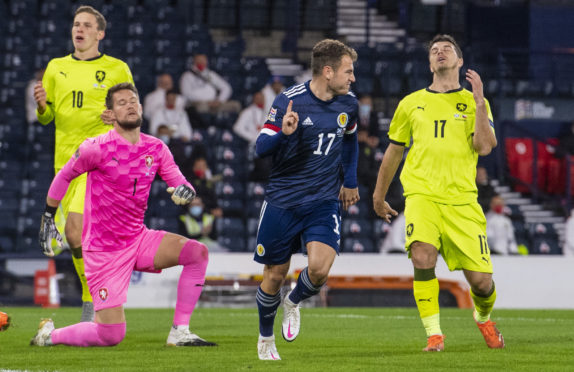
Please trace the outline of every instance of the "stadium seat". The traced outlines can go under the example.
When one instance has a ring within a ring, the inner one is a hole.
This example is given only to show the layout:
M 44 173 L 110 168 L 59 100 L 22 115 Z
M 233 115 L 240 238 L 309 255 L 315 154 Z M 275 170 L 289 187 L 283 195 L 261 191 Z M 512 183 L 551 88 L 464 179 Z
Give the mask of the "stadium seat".
M 222 208 L 224 216 L 233 217 L 243 217 L 245 210 L 245 204 L 243 199 L 238 199 L 218 198 L 218 205 Z
M 247 229 L 244 220 L 241 218 L 235 218 L 224 217 L 216 219 L 215 225 L 216 223 L 216 229 L 218 236 L 233 236 L 240 237 L 244 235 Z
M 11 219 L 6 215 L 9 213 L 14 213 L 19 210 L 20 204 L 20 203 L 19 199 L 9 198 L 0 198 L 0 209 L 7 220 Z M 4 223 L 7 221 L 3 222 Z
M 151 229 L 158 230 L 164 230 L 172 232 L 177 232 L 179 228 L 178 220 L 177 219 L 169 218 L 165 218 L 152 217 L 150 220 L 149 228 Z
M 372 227 L 372 223 L 366 219 L 360 218 L 344 218 L 342 221 L 342 226 L 341 233 L 345 238 L 350 237 L 362 238 L 361 237 L 367 238 L 372 236 L 373 232 Z
M 247 252 L 246 241 L 245 236 L 238 237 L 232 236 L 218 236 L 217 241 L 222 247 L 227 248 L 231 252 Z
M 221 112 L 216 115 L 214 119 L 214 124 L 217 128 L 231 130 L 236 120 L 237 120 L 238 114 L 233 113 Z M 233 133 L 232 133 L 233 137 L 238 137 Z
M 257 239 L 255 235 L 249 235 L 247 240 L 247 244 L 245 248 L 245 252 L 253 253 L 255 251 L 257 244 Z
M 16 236 L 11 236 L 5 235 L 3 234 L 0 238 L 0 253 L 4 253 L 14 251 L 15 249 L 15 244 Z
M 264 202 L 263 199 L 254 200 L 250 199 L 246 204 L 247 214 L 247 216 L 251 218 L 255 218 L 259 219 L 261 213 L 261 209 Z
M 288 27 L 289 23 L 290 16 L 292 16 L 292 9 L 301 9 L 301 0 L 277 0 L 272 2 L 271 23 L 271 30 L 284 30 Z
M 342 212 L 342 218 L 344 219 L 348 217 L 354 218 L 358 218 L 363 216 L 367 216 L 370 210 L 370 207 L 365 199 L 361 199 L 359 202 L 351 206 L 347 210 Z
M 342 251 L 349 253 L 376 253 L 376 247 L 372 239 L 368 238 L 344 238 L 343 240 Z
M 557 232 L 555 228 L 553 223 L 545 223 L 540 222 L 536 223 L 530 223 L 529 226 L 530 233 L 533 237 L 542 236 L 548 236 L 557 237 Z
M 549 237 L 536 237 L 533 239 L 532 248 L 528 250 L 530 254 L 535 254 L 556 255 L 562 255 L 562 250 L 559 245 L 557 238 Z
M 565 192 L 566 178 L 566 163 L 563 158 L 559 157 L 556 153 L 559 145 L 559 139 L 554 138 L 547 140 L 547 143 L 539 143 L 539 154 L 544 153 L 544 163 L 538 162 L 538 173 L 544 173 L 546 181 L 544 185 L 544 190 L 551 194 L 561 194 Z M 543 150 L 540 149 L 541 146 Z
M 235 164 L 241 166 L 246 164 L 246 154 L 241 150 L 235 149 L 231 147 L 227 146 L 217 146 L 215 150 L 215 157 L 218 162 L 228 164 Z
M 532 167 L 533 161 L 533 144 L 531 138 L 505 138 L 505 147 L 506 157 L 509 169 L 510 175 L 528 185 L 533 184 L 533 171 Z M 520 192 L 530 192 L 529 188 L 525 185 L 519 183 L 514 186 L 514 190 Z
M 217 28 L 234 28 L 237 26 L 236 11 L 235 13 L 236 1 L 234 0 L 213 0 L 209 2 L 208 9 L 208 14 L 207 23 L 210 27 Z
M 247 185 L 247 196 L 248 200 L 260 200 L 264 199 L 265 193 L 265 184 L 260 182 L 249 182 Z
M 240 24 L 243 29 L 263 29 L 269 27 L 269 1 L 265 0 L 241 0 L 240 17 Z
M 306 2 L 303 25 L 305 30 L 313 30 L 330 31 L 334 29 L 337 8 L 335 2 L 328 0 L 316 0 Z
M 391 225 L 381 219 L 378 218 L 374 220 L 373 225 L 373 234 L 375 238 L 380 239 L 384 239 L 389 231 L 391 226 Z
M 245 187 L 243 183 L 238 181 L 232 181 L 230 182 L 220 182 L 216 184 L 215 191 L 216 195 L 221 198 L 243 199 L 245 194 Z
M 248 236 L 256 236 L 258 229 L 259 223 L 259 219 L 257 218 L 248 218 L 247 221 L 247 232 Z
M 170 200 L 160 199 L 156 199 L 150 207 L 150 215 L 161 218 L 167 220 L 177 220 L 179 215 L 183 213 L 182 207 L 176 205 Z
M 512 222 L 514 230 L 515 236 L 516 241 L 518 245 L 523 245 L 529 249 L 530 251 L 532 245 L 530 233 L 526 227 L 525 223 L 521 220 L 513 220 Z
M 369 95 L 373 94 L 374 90 L 374 81 L 372 77 L 370 76 L 357 76 L 352 90 L 357 94 L 369 94 Z
M 243 180 L 247 178 L 248 168 L 244 166 L 235 167 L 231 164 L 221 162 L 217 162 L 215 166 L 215 173 L 222 175 L 223 179 L 226 181 L 239 180 Z

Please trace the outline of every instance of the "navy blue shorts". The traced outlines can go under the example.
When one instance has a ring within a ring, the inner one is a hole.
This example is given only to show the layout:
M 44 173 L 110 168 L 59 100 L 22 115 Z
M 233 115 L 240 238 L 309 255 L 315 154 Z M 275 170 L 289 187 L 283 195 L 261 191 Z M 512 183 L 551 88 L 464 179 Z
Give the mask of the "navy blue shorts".
M 279 265 L 289 261 L 292 254 L 297 252 L 301 247 L 312 241 L 317 241 L 331 246 L 338 254 L 340 243 L 340 231 L 341 221 L 339 201 L 321 201 L 287 209 L 272 206 L 265 201 L 262 207 L 257 237 L 257 244 L 253 260 L 264 264 Z

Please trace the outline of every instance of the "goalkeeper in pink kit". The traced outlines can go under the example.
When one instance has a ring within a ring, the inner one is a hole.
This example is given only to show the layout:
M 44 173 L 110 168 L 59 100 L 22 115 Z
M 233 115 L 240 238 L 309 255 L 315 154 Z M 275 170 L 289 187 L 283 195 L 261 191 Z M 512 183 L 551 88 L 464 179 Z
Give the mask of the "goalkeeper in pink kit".
M 40 242 L 45 254 L 51 255 L 51 239 L 62 241 L 54 223 L 54 214 L 71 181 L 83 173 L 88 173 L 82 244 L 87 278 L 96 311 L 95 322 L 82 322 L 67 327 L 55 329 L 52 319 L 43 319 L 31 345 L 48 346 L 60 344 L 75 346 L 112 346 L 122 342 L 126 332 L 126 322 L 123 305 L 126 301 L 131 274 L 133 270 L 158 273 L 163 269 L 179 265 L 184 266 L 177 287 L 177 299 L 173 324 L 167 339 L 168 346 L 212 346 L 216 344 L 204 340 L 189 330 L 190 317 L 202 291 L 208 260 L 208 250 L 203 244 L 172 233 L 148 229 L 143 222 L 152 183 L 157 173 L 167 183 L 174 202 L 180 205 L 189 203 L 195 196 L 194 189 L 181 173 L 166 145 L 160 139 L 140 133 L 142 118 L 142 108 L 136 88 L 131 83 L 120 83 L 109 89 L 106 99 L 106 107 L 117 117 L 113 130 L 100 136 L 86 140 L 54 179 L 48 193 L 46 209 L 41 219 Z

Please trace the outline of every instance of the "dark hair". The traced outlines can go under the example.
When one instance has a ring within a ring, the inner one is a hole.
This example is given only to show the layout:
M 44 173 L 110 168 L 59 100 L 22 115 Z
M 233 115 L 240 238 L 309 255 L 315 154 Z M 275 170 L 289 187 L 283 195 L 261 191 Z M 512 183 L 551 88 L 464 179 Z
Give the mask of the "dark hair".
M 457 55 L 459 58 L 463 58 L 463 54 L 461 49 L 454 38 L 451 36 L 447 34 L 438 34 L 428 43 L 427 48 L 429 54 L 432 47 L 435 43 L 440 42 L 448 42 L 452 44 L 453 45 Z
M 139 97 L 139 94 L 136 87 L 133 84 L 126 82 L 122 83 L 120 83 L 113 86 L 108 90 L 105 100 L 106 108 L 108 109 L 112 109 L 113 107 L 113 94 L 121 90 L 129 90 L 135 93 L 136 96 Z
M 321 75 L 322 71 L 325 66 L 330 66 L 336 71 L 339 67 L 341 63 L 341 60 L 344 55 L 348 55 L 353 61 L 357 61 L 357 54 L 354 49 L 337 40 L 331 39 L 325 39 L 315 44 L 312 51 L 311 66 L 313 76 Z

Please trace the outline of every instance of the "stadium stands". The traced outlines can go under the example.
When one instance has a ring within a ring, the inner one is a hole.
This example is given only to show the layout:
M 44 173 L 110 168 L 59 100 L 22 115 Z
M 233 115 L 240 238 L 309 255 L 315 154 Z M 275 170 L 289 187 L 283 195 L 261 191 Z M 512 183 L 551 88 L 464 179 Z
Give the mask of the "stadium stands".
M 249 31 L 257 32 L 283 47 L 277 56 L 298 64 L 287 31 L 295 29 L 299 34 L 345 38 L 337 31 L 354 26 L 353 17 L 371 25 L 353 44 L 360 55 L 355 67 L 356 81 L 353 88 L 356 93 L 373 95 L 379 110 L 383 107 L 387 125 L 398 99 L 408 92 L 426 87 L 429 82 L 427 54 L 422 41 L 440 28 L 440 7 L 414 2 L 407 14 L 399 14 L 400 2 L 368 1 L 379 8 L 365 9 L 367 1 L 357 1 L 353 4 L 324 0 L 191 0 L 187 1 L 157 0 L 93 0 L 85 2 L 101 10 L 108 20 L 108 30 L 100 48 L 106 53 L 124 59 L 132 70 L 136 84 L 142 96 L 154 89 L 154 75 L 166 71 L 177 79 L 189 66 L 190 58 L 196 53 L 208 53 L 211 67 L 227 79 L 233 88 L 233 98 L 245 104 L 249 96 L 263 87 L 272 75 L 263 49 L 260 55 L 246 54 Z M 26 125 L 24 106 L 24 88 L 36 69 L 45 66 L 51 58 L 64 55 L 71 50 L 68 26 L 77 2 L 69 0 L 0 0 L 0 14 L 8 15 L 0 25 L 0 186 L 0 206 L 3 218 L 0 222 L 0 249 L 5 252 L 37 253 L 35 220 L 44 204 L 43 199 L 52 177 L 54 126 Z M 201 114 L 202 125 L 196 124 L 188 153 L 198 144 L 205 145 L 211 170 L 223 180 L 216 187 L 217 198 L 225 217 L 218 222 L 219 242 L 234 251 L 253 251 L 253 240 L 262 203 L 262 184 L 249 182 L 250 160 L 247 145 L 230 130 L 237 114 Z M 487 96 L 499 98 L 524 96 L 574 98 L 574 71 L 570 51 L 536 52 L 499 45 L 494 49 L 488 42 L 481 43 L 481 37 L 491 40 L 492 32 L 477 30 L 467 39 L 474 43 L 465 50 L 465 62 L 482 72 Z M 505 148 L 501 167 L 508 170 L 508 180 L 516 180 L 513 191 L 527 194 L 524 203 L 537 205 L 540 193 L 563 196 L 567 184 L 565 160 L 558 159 L 547 146 L 552 140 L 539 141 L 527 135 L 514 136 L 502 135 L 501 147 Z M 342 228 L 343 233 L 342 250 L 349 252 L 376 252 L 390 226 L 373 217 L 365 196 L 369 191 L 361 190 L 363 200 L 343 215 Z M 525 216 L 524 204 L 513 204 L 515 197 L 511 194 L 509 203 L 518 240 L 541 254 L 560 253 L 560 230 L 543 234 L 530 227 L 538 220 Z M 177 231 L 177 215 L 180 211 L 169 202 L 160 181 L 154 183 L 146 220 L 152 227 Z M 460 4 L 447 7 L 445 15 L 454 31 L 463 33 L 466 7 Z M 302 52 L 308 55 L 307 45 L 312 45 L 315 40 L 300 40 Z M 398 13 L 381 14 L 380 10 Z M 300 66 L 292 70 L 294 76 Z

